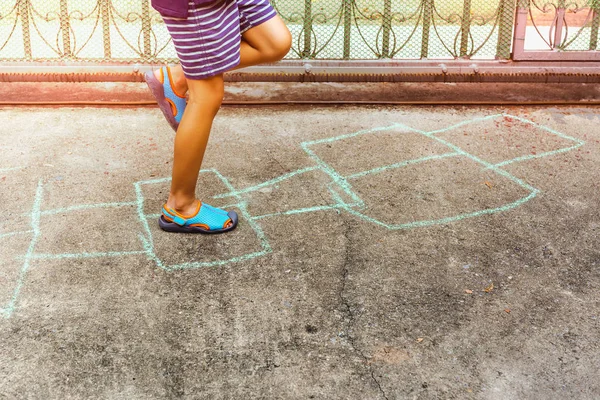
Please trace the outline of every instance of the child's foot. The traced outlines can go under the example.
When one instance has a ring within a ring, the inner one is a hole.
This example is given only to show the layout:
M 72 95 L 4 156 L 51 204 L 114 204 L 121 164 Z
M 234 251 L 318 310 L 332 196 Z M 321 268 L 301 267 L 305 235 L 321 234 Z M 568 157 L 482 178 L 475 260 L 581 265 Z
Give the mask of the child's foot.
M 195 212 L 190 215 L 184 215 L 165 205 L 163 207 L 162 214 L 159 220 L 159 224 L 160 228 L 168 232 L 189 233 L 206 233 L 208 234 L 228 232 L 236 228 L 238 223 L 238 214 L 234 211 L 225 211 L 211 206 L 198 201 L 196 207 Z
M 146 82 L 165 117 L 173 129 L 177 131 L 180 122 L 183 116 L 186 105 L 185 92 L 183 95 L 177 90 L 169 67 L 163 67 L 159 70 L 155 71 L 148 71 L 145 75 Z

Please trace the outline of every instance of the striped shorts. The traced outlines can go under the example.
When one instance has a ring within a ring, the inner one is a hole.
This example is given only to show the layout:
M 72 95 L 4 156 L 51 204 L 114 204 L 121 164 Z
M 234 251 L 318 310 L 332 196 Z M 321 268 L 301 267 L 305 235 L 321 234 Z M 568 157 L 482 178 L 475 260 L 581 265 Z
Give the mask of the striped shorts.
M 276 16 L 276 12 L 268 0 L 190 0 L 189 5 L 189 15 L 187 19 L 162 17 L 173 40 L 176 51 L 185 75 L 188 79 L 200 80 L 221 74 L 236 67 L 240 62 L 240 54 L 241 36 L 245 31 L 262 23 Z

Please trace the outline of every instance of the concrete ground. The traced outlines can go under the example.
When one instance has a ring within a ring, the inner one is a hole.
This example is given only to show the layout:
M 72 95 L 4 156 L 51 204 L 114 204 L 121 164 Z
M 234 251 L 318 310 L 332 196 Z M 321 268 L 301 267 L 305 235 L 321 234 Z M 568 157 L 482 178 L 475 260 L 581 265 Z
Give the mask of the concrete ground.
M 168 235 L 157 228 L 156 217 L 169 189 L 173 133 L 155 108 L 0 108 L 0 208 L 5 216 L 0 222 L 0 398 L 78 399 L 85 398 L 132 399 L 599 399 L 598 366 L 600 362 L 600 112 L 598 108 L 292 107 L 224 108 L 217 119 L 200 179 L 199 194 L 209 204 L 234 207 L 241 214 L 240 229 L 223 236 Z

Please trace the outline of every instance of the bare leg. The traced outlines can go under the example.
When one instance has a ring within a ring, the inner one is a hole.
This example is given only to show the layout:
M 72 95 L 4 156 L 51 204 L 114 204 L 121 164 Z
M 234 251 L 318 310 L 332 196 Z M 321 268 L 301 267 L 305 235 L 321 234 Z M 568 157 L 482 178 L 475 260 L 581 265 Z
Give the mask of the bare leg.
M 256 27 L 250 29 L 243 33 L 240 51 L 241 57 L 241 63 L 233 69 L 238 69 L 270 62 L 274 62 L 283 58 L 289 51 L 291 44 L 291 34 L 282 19 L 277 16 Z M 188 89 L 188 84 L 180 64 L 170 68 L 176 91 L 179 93 L 186 93 Z M 156 71 L 157 77 L 160 72 Z
M 170 195 L 166 205 L 185 215 L 193 214 L 197 205 L 195 190 L 198 177 L 213 121 L 221 105 L 224 89 L 223 77 L 222 75 L 203 80 L 189 80 L 189 97 L 187 106 L 175 138 L 175 146 L 172 181 Z

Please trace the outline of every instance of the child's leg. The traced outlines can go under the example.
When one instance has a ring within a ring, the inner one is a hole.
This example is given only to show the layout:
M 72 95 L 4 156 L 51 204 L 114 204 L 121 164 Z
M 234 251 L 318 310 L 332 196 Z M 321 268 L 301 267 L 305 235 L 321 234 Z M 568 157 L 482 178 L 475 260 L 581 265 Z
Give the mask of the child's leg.
M 189 80 L 189 101 L 175 138 L 175 146 L 172 181 L 170 194 L 167 206 L 185 215 L 192 215 L 196 209 L 197 204 L 195 190 L 199 172 L 209 137 L 213 121 L 221 105 L 224 91 L 223 77 L 221 75 L 203 80 Z

